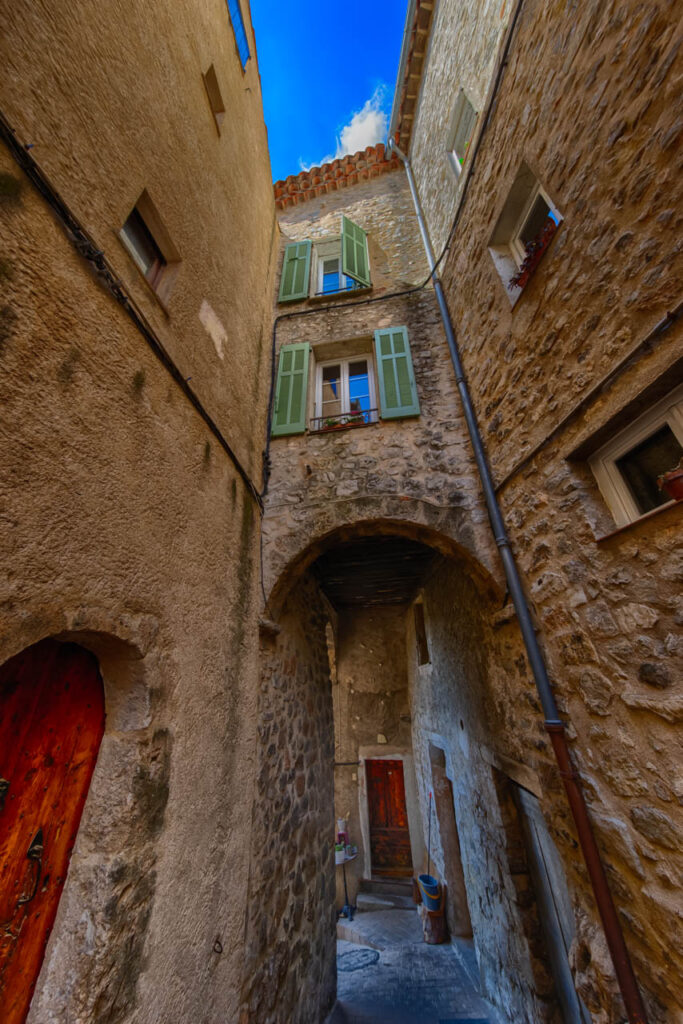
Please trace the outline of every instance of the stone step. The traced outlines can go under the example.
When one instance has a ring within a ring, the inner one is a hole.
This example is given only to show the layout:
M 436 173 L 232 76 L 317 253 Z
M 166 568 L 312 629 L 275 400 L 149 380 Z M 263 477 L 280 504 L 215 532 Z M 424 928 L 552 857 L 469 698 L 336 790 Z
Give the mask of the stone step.
M 373 892 L 365 892 L 359 891 L 356 900 L 356 906 L 358 911 L 384 910 L 391 909 L 414 909 L 415 905 L 411 896 L 404 895 L 380 894 Z
M 372 878 L 370 879 L 361 879 L 359 885 L 359 891 L 365 893 L 373 893 L 377 895 L 388 896 L 404 896 L 412 900 L 412 878 Z

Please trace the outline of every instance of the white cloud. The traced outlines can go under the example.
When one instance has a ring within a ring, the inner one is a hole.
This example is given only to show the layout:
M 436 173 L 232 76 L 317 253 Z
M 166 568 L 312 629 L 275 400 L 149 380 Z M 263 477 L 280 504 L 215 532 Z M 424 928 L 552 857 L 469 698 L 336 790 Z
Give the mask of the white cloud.
M 348 123 L 341 128 L 338 135 L 336 152 L 325 156 L 315 163 L 308 163 L 300 159 L 300 170 L 308 170 L 313 166 L 318 166 L 348 154 L 352 155 L 368 146 L 377 144 L 385 139 L 387 128 L 387 114 L 383 108 L 386 96 L 386 86 L 381 83 L 360 110 L 354 113 Z

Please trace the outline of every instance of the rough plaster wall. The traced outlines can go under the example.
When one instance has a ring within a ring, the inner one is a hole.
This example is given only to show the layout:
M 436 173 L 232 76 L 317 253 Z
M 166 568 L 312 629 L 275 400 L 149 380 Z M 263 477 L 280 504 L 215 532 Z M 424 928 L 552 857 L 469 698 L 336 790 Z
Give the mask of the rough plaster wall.
M 357 761 L 360 747 L 374 747 L 387 741 L 383 752 L 409 751 L 411 746 L 405 646 L 405 606 L 340 608 L 338 621 L 337 666 L 337 685 L 333 688 L 335 732 L 335 761 L 340 762 Z M 359 857 L 346 868 L 350 900 L 354 903 L 359 879 L 364 876 L 365 851 L 359 817 L 359 777 L 363 766 L 338 766 L 335 771 L 335 806 L 337 816 L 344 816 L 350 810 L 348 824 L 350 841 L 358 846 Z M 337 877 L 337 900 L 340 907 L 343 902 L 343 879 Z
M 141 0 L 116 0 L 95 13 L 89 0 L 77 0 L 61 10 L 48 4 L 3 4 L 1 106 L 21 141 L 34 144 L 31 153 L 114 266 L 165 345 L 253 475 L 259 479 L 263 431 L 253 420 L 253 410 L 262 408 L 261 376 L 253 370 L 267 354 L 268 318 L 264 317 L 275 214 L 258 70 L 254 56 L 242 72 L 225 0 L 155 0 L 153 11 Z M 118 237 L 118 232 L 143 190 L 147 190 L 182 260 L 165 313 Z M 219 137 L 201 76 L 213 63 L 228 114 Z M 199 316 L 206 301 L 226 332 L 223 360 Z
M 2 225 L 1 424 L 3 460 L 2 660 L 46 635 L 67 635 L 95 651 L 100 661 L 106 690 L 107 728 L 30 1017 L 35 1022 L 135 1021 L 237 1019 L 242 958 L 241 941 L 245 913 L 257 690 L 258 514 L 232 464 L 119 307 L 102 290 L 4 148 L 0 153 Z M 161 150 L 163 138 L 179 137 L 191 118 L 175 87 L 166 94 L 180 120 L 148 102 L 135 55 L 121 52 L 123 15 L 145 60 L 152 47 L 147 7 L 109 7 L 96 21 L 83 4 L 60 13 L 58 28 L 36 7 L 13 8 L 7 24 L 2 103 L 55 183 L 104 248 L 187 375 L 201 365 L 195 383 L 232 443 L 257 477 L 267 389 L 266 353 L 259 351 L 261 328 L 270 315 L 267 306 L 246 295 L 246 282 L 259 281 L 258 295 L 273 293 L 269 273 L 272 205 L 261 117 L 244 112 L 242 137 L 229 160 L 256 159 L 261 170 L 251 178 L 260 214 L 250 213 L 250 258 L 238 274 L 233 255 L 233 228 L 210 233 L 226 216 L 239 226 L 245 196 L 220 183 L 230 176 L 223 159 L 200 146 Z M 144 185 L 149 186 L 185 259 L 165 317 L 113 235 Z M 169 48 L 176 60 L 155 73 L 189 78 L 188 89 L 207 146 L 219 144 L 201 91 L 201 54 L 187 64 L 199 43 L 175 6 L 178 24 L 153 44 Z M 216 349 L 197 318 L 202 295 L 228 319 L 222 297 L 242 295 L 231 316 L 233 352 L 222 365 L 222 383 L 204 386 L 218 366 Z M 132 101 L 123 105 L 112 91 L 116 77 Z M 214 402 L 217 385 L 229 404 Z M 207 172 L 202 190 L 189 188 Z M 205 275 L 195 271 L 200 254 Z
M 280 634 L 262 640 L 262 671 L 259 697 L 257 777 L 253 815 L 252 848 L 243 983 L 243 1009 L 239 1020 L 247 1024 L 311 1024 L 324 1019 L 335 999 L 336 975 L 335 954 L 333 776 L 334 736 L 330 675 L 325 629 L 328 619 L 319 591 L 309 576 L 293 590 L 279 618 Z
M 489 760 L 484 754 L 496 740 L 496 695 L 490 681 L 488 661 L 491 636 L 485 625 L 492 611 L 469 578 L 464 564 L 445 562 L 424 587 L 424 604 L 431 665 L 417 666 L 415 657 L 409 659 L 413 745 L 423 821 L 428 822 L 428 794 L 432 787 L 429 742 L 445 750 L 447 771 L 452 781 L 464 876 L 483 991 L 510 1023 L 542 1021 L 521 914 L 505 848 L 505 833 Z M 432 817 L 435 863 L 444 864 L 437 823 Z M 513 679 L 509 680 L 509 697 L 520 700 Z
M 528 2 L 524 7 L 492 123 L 480 150 L 479 164 L 444 275 L 467 372 L 497 479 L 505 482 L 500 496 L 543 633 L 559 702 L 574 724 L 570 735 L 637 975 L 645 989 L 652 1020 L 676 1021 L 683 973 L 683 950 L 675 937 L 680 931 L 681 750 L 674 727 L 682 708 L 680 505 L 605 540 L 595 540 L 615 528 L 586 466 L 566 457 L 669 368 L 680 354 L 681 328 L 675 325 L 575 417 L 530 464 L 517 471 L 517 464 L 641 339 L 680 297 L 680 175 L 675 165 L 675 143 L 679 133 L 674 95 L 680 78 L 679 29 L 672 7 L 661 2 L 567 6 Z M 522 159 L 536 172 L 565 218 L 554 242 L 513 311 L 487 251 L 488 238 Z M 574 894 L 582 895 L 577 965 L 591 964 L 595 979 L 585 997 L 596 1021 L 619 1019 L 619 1002 L 612 1003 L 611 971 L 580 859 L 572 854 L 576 838 L 560 801 L 553 820 Z
M 445 244 L 453 221 L 465 175 L 456 176 L 448 157 L 452 116 L 455 103 L 462 88 L 478 114 L 482 115 L 500 44 L 509 20 L 515 0 L 477 0 L 464 3 L 459 0 L 439 0 L 434 17 L 426 63 L 410 144 L 410 159 L 433 246 L 438 256 Z
M 280 261 L 280 268 L 285 245 L 288 241 L 308 239 L 317 240 L 329 236 L 340 235 L 342 213 L 369 233 L 368 243 L 373 294 L 422 283 L 429 273 L 405 172 L 401 169 L 306 202 L 280 213 L 278 219 L 282 235 Z M 281 311 L 299 308 L 299 303 L 288 303 Z
M 452 370 L 433 294 L 428 292 L 371 305 L 321 311 L 319 315 L 280 322 L 277 345 L 296 342 L 334 342 L 359 337 L 371 338 L 374 330 L 389 325 L 404 325 L 408 328 L 421 413 L 418 418 L 390 421 L 344 431 L 275 438 L 271 443 L 272 468 L 264 524 L 264 563 L 267 592 L 291 563 L 314 540 L 339 527 L 360 521 L 386 518 L 427 525 L 473 552 L 491 573 L 498 571 L 486 515 L 482 507 Z

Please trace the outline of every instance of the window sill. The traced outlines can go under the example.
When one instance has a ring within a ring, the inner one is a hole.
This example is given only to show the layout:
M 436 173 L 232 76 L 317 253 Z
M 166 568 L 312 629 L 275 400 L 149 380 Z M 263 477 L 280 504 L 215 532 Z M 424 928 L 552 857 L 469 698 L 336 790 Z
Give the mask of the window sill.
M 352 289 L 332 293 L 318 294 L 310 296 L 308 301 L 312 303 L 318 304 L 331 301 L 337 302 L 341 299 L 351 299 L 359 296 L 363 296 L 372 292 L 372 286 L 367 287 Z
M 363 422 L 355 423 L 351 422 L 328 427 L 314 428 L 315 429 L 307 428 L 307 435 L 312 437 L 314 436 L 334 434 L 349 430 L 355 430 L 378 426 L 382 420 L 378 419 L 371 422 Z
M 632 521 L 596 538 L 596 543 L 599 544 L 620 535 L 641 524 L 652 519 L 657 516 L 678 506 L 683 506 L 683 499 L 672 499 L 672 500 L 656 508 Z

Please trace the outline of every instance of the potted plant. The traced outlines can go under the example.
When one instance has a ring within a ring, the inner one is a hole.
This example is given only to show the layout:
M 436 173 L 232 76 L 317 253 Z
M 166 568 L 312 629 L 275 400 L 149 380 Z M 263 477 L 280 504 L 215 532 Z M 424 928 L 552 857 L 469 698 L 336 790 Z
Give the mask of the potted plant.
M 510 285 L 524 288 L 535 271 L 557 230 L 558 225 L 550 216 L 537 237 L 526 245 L 526 253 L 524 261 L 518 271 L 510 280 Z
M 683 500 L 683 457 L 676 467 L 660 475 L 657 480 L 659 489 L 664 491 L 670 498 L 678 501 Z
M 343 843 L 336 843 L 335 846 L 335 865 L 344 864 L 346 854 L 345 847 Z

